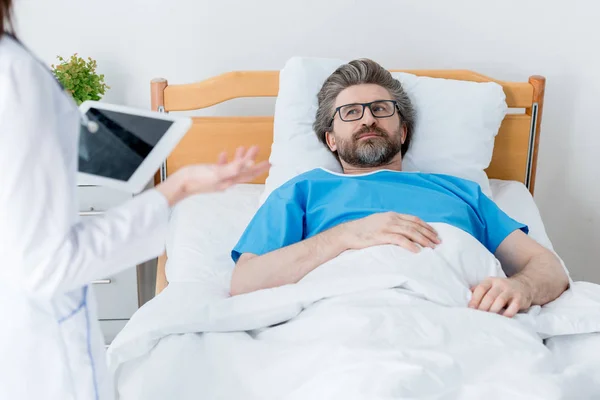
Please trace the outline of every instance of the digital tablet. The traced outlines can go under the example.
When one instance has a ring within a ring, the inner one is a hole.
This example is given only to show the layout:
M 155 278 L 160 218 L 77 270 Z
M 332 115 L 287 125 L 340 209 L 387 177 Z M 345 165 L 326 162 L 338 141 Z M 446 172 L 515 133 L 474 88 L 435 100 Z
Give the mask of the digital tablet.
M 191 119 L 172 115 L 124 106 L 102 103 L 95 101 L 85 101 L 80 106 L 81 119 L 79 145 L 78 180 L 90 185 L 106 186 L 136 194 L 142 191 L 191 126 Z

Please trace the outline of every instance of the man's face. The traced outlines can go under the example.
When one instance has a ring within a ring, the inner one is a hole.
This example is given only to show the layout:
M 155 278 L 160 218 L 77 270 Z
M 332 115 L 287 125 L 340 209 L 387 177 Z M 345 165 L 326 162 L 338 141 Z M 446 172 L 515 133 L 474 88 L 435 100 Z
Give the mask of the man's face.
M 376 118 L 369 108 L 365 106 L 362 118 L 355 121 L 346 122 L 341 119 L 355 119 L 360 115 L 361 107 L 345 108 L 348 112 L 340 114 L 341 110 L 335 115 L 332 127 L 332 131 L 327 133 L 327 143 L 332 151 L 336 151 L 341 161 L 356 167 L 378 167 L 390 163 L 394 157 L 400 153 L 402 144 L 405 140 L 406 130 L 402 127 L 399 115 L 395 106 L 390 103 L 382 103 L 378 109 L 373 105 L 375 114 L 386 115 L 385 111 L 386 107 L 392 106 L 389 112 L 393 112 L 393 116 Z M 336 100 L 335 108 L 354 103 L 368 103 L 381 100 L 393 100 L 387 90 L 379 85 L 371 84 L 363 84 L 348 87 L 339 94 Z

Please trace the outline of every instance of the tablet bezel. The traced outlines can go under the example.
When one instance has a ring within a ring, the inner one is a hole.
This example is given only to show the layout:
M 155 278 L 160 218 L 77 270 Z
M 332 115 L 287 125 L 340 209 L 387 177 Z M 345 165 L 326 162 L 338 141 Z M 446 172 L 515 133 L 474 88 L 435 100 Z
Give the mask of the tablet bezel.
M 82 103 L 79 108 L 79 112 L 85 115 L 90 108 L 119 112 L 127 114 L 141 116 L 156 119 L 174 122 L 154 147 L 148 155 L 127 181 L 123 181 L 78 171 L 78 180 L 83 181 L 88 185 L 95 185 L 108 187 L 128 192 L 133 194 L 137 194 L 143 191 L 154 175 L 160 168 L 162 164 L 191 127 L 193 121 L 188 117 L 178 116 L 126 106 L 104 103 L 89 100 Z

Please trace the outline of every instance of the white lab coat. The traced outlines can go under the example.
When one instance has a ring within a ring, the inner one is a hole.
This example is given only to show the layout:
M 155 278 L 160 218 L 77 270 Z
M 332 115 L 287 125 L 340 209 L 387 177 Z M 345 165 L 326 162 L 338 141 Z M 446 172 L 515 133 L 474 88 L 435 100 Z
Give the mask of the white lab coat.
M 163 250 L 169 208 L 166 199 L 157 190 L 150 190 L 124 205 L 111 210 L 102 217 L 79 219 L 76 186 L 79 125 L 78 110 L 73 100 L 63 92 L 50 73 L 13 39 L 5 35 L 0 40 L 0 321 L 0 399 L 14 400 L 23 399 L 109 399 L 115 397 L 106 368 L 104 346 L 96 314 L 93 291 L 88 282 L 115 274 L 124 268 L 158 256 Z

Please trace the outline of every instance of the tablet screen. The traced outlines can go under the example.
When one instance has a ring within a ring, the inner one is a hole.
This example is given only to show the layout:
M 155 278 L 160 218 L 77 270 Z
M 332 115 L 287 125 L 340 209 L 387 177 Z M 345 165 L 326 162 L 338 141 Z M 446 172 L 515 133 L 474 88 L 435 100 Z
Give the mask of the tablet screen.
M 127 182 L 174 122 L 165 120 L 94 108 L 90 108 L 86 113 L 87 119 L 96 123 L 98 127 L 97 131 L 93 133 L 88 130 L 86 126 L 81 126 L 79 148 L 79 171 L 85 173 Z

